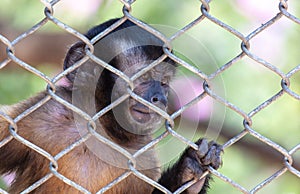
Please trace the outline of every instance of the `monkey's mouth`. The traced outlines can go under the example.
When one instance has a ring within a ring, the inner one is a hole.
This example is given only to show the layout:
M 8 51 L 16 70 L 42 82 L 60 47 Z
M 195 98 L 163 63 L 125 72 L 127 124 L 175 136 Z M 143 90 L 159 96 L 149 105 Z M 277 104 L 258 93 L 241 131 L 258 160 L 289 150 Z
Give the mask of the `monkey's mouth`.
M 143 123 L 149 122 L 154 115 L 155 113 L 151 110 L 145 106 L 134 106 L 130 108 L 130 112 L 134 120 L 138 122 Z

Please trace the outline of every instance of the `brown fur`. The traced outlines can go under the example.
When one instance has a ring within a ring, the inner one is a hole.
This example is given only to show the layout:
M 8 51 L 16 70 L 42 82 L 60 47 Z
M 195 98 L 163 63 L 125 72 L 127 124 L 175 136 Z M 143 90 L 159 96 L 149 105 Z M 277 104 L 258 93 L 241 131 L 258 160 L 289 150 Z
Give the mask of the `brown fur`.
M 159 189 L 154 189 L 150 184 L 135 176 L 128 166 L 128 158 L 118 151 L 123 149 L 132 154 L 140 149 L 152 140 L 151 133 L 161 125 L 163 120 L 159 114 L 131 96 L 94 121 L 96 132 L 119 146 L 116 150 L 102 142 L 93 136 L 57 160 L 57 169 L 58 173 L 93 193 L 98 191 L 127 171 L 131 174 L 106 192 L 110 194 L 128 193 L 132 194 L 161 193 Z M 16 130 L 18 135 L 42 149 L 54 157 L 74 143 L 81 139 L 83 135 L 90 133 L 87 120 L 51 97 L 49 101 L 16 123 Z M 55 94 L 92 117 L 108 106 L 117 99 L 127 93 L 128 84 L 120 77 L 91 60 L 87 60 L 81 67 L 66 75 L 69 83 L 55 88 Z M 131 22 L 127 21 L 105 37 L 94 44 L 95 55 L 123 73 L 129 77 L 133 76 L 159 57 L 163 55 L 163 41 Z M 33 193 L 81 193 L 74 188 L 62 181 L 51 172 L 50 161 L 33 149 L 26 146 L 20 141 L 15 138 L 0 148 L 0 174 L 15 172 L 16 177 L 9 191 L 17 194 L 50 173 L 52 177 L 33 191 Z M 215 143 L 200 139 L 196 142 L 199 146 L 199 151 L 188 147 L 176 163 L 161 174 L 155 152 L 151 149 L 138 156 L 135 162 L 137 170 L 170 190 L 174 191 L 187 181 L 198 178 L 211 166 L 216 169 L 221 165 L 221 157 L 222 147 Z M 162 62 L 133 81 L 133 92 L 141 98 L 166 112 L 169 80 L 175 75 L 175 63 L 167 57 Z M 46 91 L 15 105 L 2 107 L 0 110 L 12 118 L 15 118 L 36 104 L 48 95 Z M 85 56 L 85 46 L 84 42 L 78 42 L 71 47 L 66 56 L 64 63 L 64 69 L 69 68 Z M 184 193 L 199 193 L 203 194 L 207 192 L 209 177 L 198 181 L 191 187 L 187 189 Z M 114 19 L 93 28 L 86 34 L 87 38 L 91 39 L 118 20 Z M 0 117 L 0 141 L 10 137 L 9 124 L 5 119 Z
M 54 156 L 80 138 L 80 135 L 76 129 L 73 122 L 73 113 L 62 105 L 53 100 L 51 100 L 17 123 L 18 134 L 27 140 L 38 146 Z M 126 170 L 112 166 L 101 160 L 88 149 L 85 144 L 82 144 L 58 160 L 58 172 L 90 191 L 94 193 L 112 181 L 126 171 Z M 0 149 L 0 169 L 11 169 L 11 171 L 16 171 L 16 179 L 11 188 L 10 193 L 18 193 L 50 172 L 49 167 L 49 160 L 24 145 L 16 140 L 13 140 Z M 109 193 L 150 193 L 153 189 L 151 186 L 133 175 L 131 175 L 106 192 Z M 75 193 L 78 191 L 54 176 L 38 188 L 33 192 L 40 193 L 55 193 L 59 192 L 70 193 Z M 3 109 L 10 117 L 14 118 L 19 114 L 47 95 L 44 92 L 17 105 Z M 0 118 L 0 141 L 9 136 L 8 124 L 4 119 Z M 142 172 L 147 176 L 155 180 L 160 176 L 159 167 Z M 57 92 L 60 95 L 70 100 L 69 94 L 70 92 L 63 88 L 59 88 Z

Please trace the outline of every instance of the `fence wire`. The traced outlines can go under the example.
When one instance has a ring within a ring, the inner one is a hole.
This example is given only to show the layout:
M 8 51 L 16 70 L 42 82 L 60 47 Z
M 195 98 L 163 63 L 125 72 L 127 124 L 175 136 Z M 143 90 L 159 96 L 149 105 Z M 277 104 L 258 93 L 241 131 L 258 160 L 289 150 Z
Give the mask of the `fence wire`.
M 211 173 L 217 178 L 232 186 L 242 193 L 256 193 L 263 188 L 288 172 L 293 174 L 300 180 L 300 171 L 293 166 L 295 154 L 300 150 L 300 142 L 289 150 L 256 131 L 253 127 L 252 117 L 267 107 L 271 106 L 274 102 L 286 95 L 299 101 L 300 95 L 291 89 L 290 84 L 290 80 L 296 73 L 300 71 L 300 64 L 293 68 L 286 74 L 280 69 L 263 58 L 251 52 L 250 46 L 252 39 L 284 17 L 289 19 L 297 25 L 300 25 L 300 19 L 293 15 L 288 10 L 288 2 L 284 0 L 277 2 L 279 7 L 278 12 L 273 18 L 247 34 L 243 34 L 218 18 L 211 14 L 210 2 L 205 0 L 200 0 L 199 4 L 200 8 L 199 17 L 168 38 L 156 30 L 143 23 L 137 18 L 131 15 L 132 5 L 136 1 L 124 0 L 119 0 L 123 5 L 124 18 L 90 41 L 85 36 L 80 33 L 56 18 L 53 14 L 54 6 L 59 0 L 48 1 L 46 0 L 40 0 L 45 7 L 45 17 L 37 24 L 13 40 L 10 40 L 0 33 L 0 41 L 7 47 L 6 52 L 7 58 L 0 62 L 0 71 L 12 61 L 41 79 L 48 85 L 47 89 L 48 95 L 41 100 L 36 104 L 14 118 L 10 117 L 3 112 L 0 112 L 0 116 L 10 124 L 9 130 L 11 135 L 0 141 L 0 148 L 15 139 L 36 152 L 40 154 L 49 160 L 50 172 L 21 193 L 29 193 L 47 181 L 52 177 L 56 177 L 67 184 L 84 193 L 90 193 L 90 191 L 59 173 L 57 161 L 64 156 L 80 145 L 86 142 L 91 136 L 95 137 L 100 141 L 121 153 L 128 159 L 128 166 L 130 170 L 121 175 L 113 181 L 101 189 L 96 193 L 103 193 L 111 188 L 132 174 L 166 193 L 172 193 L 153 180 L 147 177 L 136 169 L 136 158 L 157 144 L 170 134 L 181 141 L 188 146 L 197 149 L 197 145 L 174 130 L 174 119 L 179 116 L 188 108 L 203 98 L 195 99 L 172 114 L 167 113 L 149 103 L 136 94 L 129 88 L 127 94 L 121 97 L 92 117 L 83 111 L 56 95 L 56 85 L 59 80 L 89 59 L 110 70 L 115 71 L 113 67 L 103 63 L 93 55 L 93 43 L 100 38 L 126 20 L 130 20 L 142 28 L 162 39 L 165 43 L 165 55 L 177 62 L 182 67 L 187 69 L 204 80 L 203 88 L 205 93 L 201 94 L 207 96 L 227 107 L 241 116 L 241 122 L 243 123 L 244 129 L 226 142 L 223 146 L 226 154 L 226 149 L 239 141 L 246 135 L 250 135 L 259 141 L 271 147 L 281 154 L 283 159 L 283 167 L 250 190 L 245 188 L 239 183 L 234 181 L 229 177 L 211 168 L 204 174 Z M 95 131 L 95 121 L 107 112 L 112 109 L 129 96 L 146 105 L 163 116 L 166 120 L 166 131 L 158 137 L 133 154 L 130 153 L 118 145 L 102 136 Z M 56 155 L 52 155 L 46 151 L 24 138 L 18 134 L 18 122 L 49 101 L 50 99 L 54 99 L 85 119 L 89 122 L 89 132 L 76 142 L 69 146 Z M 70 68 L 54 77 L 49 77 L 40 71 L 18 58 L 15 54 L 15 48 L 20 42 L 40 29 L 49 22 L 51 22 L 84 42 L 89 48 L 85 57 L 79 62 Z M 233 36 L 240 39 L 241 49 L 239 54 L 210 75 L 204 73 L 199 69 L 174 55 L 168 49 L 172 43 L 188 31 L 201 23 L 205 19 L 215 24 L 221 29 L 225 29 Z M 214 79 L 229 69 L 236 63 L 245 58 L 249 58 L 255 61 L 257 65 L 263 66 L 267 68 L 269 72 L 275 74 L 281 78 L 280 90 L 268 99 L 248 113 L 226 99 L 215 93 L 209 83 Z M 122 72 L 114 72 L 128 83 L 131 87 L 133 79 L 148 71 L 144 70 L 130 78 L 126 77 Z M 181 193 L 195 182 L 189 182 L 173 193 Z M 160 59 L 149 66 L 151 68 L 158 64 Z M 0 188 L 0 193 L 7 193 L 7 192 Z

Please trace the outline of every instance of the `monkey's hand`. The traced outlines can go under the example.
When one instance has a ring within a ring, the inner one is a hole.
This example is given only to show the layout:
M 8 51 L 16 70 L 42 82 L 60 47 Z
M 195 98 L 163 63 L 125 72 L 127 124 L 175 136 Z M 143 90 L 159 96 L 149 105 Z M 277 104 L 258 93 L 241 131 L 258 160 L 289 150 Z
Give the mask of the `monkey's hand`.
M 212 141 L 208 143 L 206 139 L 200 139 L 195 143 L 199 146 L 197 151 L 192 148 L 188 148 L 183 156 L 183 160 L 180 169 L 181 183 L 183 184 L 189 181 L 194 179 L 198 180 L 196 183 L 187 189 L 187 193 L 206 193 L 206 191 L 210 177 L 205 177 L 200 179 L 203 174 L 208 168 L 210 166 L 214 168 L 214 169 L 218 169 L 222 163 L 221 156 L 222 150 L 222 146 Z
M 215 169 L 218 169 L 222 163 L 221 156 L 222 151 L 222 146 L 212 141 L 208 143 L 206 139 L 200 139 L 195 143 L 199 146 L 197 150 L 191 148 L 187 148 L 183 153 L 179 160 L 173 166 L 163 173 L 161 178 L 159 182 L 161 184 L 167 188 L 171 191 L 174 191 L 184 184 L 192 180 L 196 179 L 198 181 L 182 193 L 194 194 L 198 193 L 201 194 L 205 194 L 208 187 L 210 176 L 208 175 L 201 179 L 202 174 L 208 169 L 209 165 Z M 157 189 L 152 193 L 160 193 Z

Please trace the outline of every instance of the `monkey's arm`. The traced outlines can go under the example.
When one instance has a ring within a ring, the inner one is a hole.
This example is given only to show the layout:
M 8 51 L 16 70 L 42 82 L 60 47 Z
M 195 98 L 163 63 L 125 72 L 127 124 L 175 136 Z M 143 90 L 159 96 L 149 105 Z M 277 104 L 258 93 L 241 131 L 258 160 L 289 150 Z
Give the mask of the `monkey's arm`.
M 0 148 L 0 175 L 4 173 L 11 172 L 18 170 L 23 167 L 30 156 L 29 152 L 31 151 L 27 147 L 16 140 L 13 139 L 7 143 Z M 44 93 L 40 93 L 40 94 L 34 97 L 17 104 L 8 106 L 0 106 L 0 111 L 8 116 L 13 119 L 17 117 L 20 114 L 43 98 L 45 95 Z M 11 135 L 9 131 L 9 122 L 0 116 L 0 143 L 7 138 L 9 138 Z M 24 122 L 21 121 L 17 123 L 18 129 L 18 134 L 23 134 L 24 130 L 27 134 L 31 134 L 33 129 L 32 127 L 23 130 L 24 126 Z M 36 122 L 31 119 L 29 123 Z
M 192 148 L 187 148 L 183 153 L 179 160 L 171 167 L 166 170 L 162 175 L 159 181 L 159 183 L 171 191 L 175 191 L 181 186 L 191 180 L 195 179 L 199 179 L 206 170 L 207 170 L 208 166 L 212 166 L 214 169 L 218 169 L 222 162 L 221 159 L 222 147 L 214 142 L 210 142 L 208 143 L 206 139 L 200 139 L 195 143 L 199 145 L 199 149 L 195 150 Z M 193 185 L 183 193 L 194 194 L 198 193 L 201 194 L 205 194 L 209 186 L 209 181 L 210 177 L 208 174 L 206 177 L 199 180 Z M 157 189 L 156 189 L 152 192 L 154 194 L 163 193 Z
M 0 149 L 0 175 L 4 173 L 9 172 L 16 170 L 19 166 L 19 164 L 23 162 L 23 158 L 27 157 L 26 156 L 25 147 L 13 140 L 12 140 L 5 145 L 3 145 Z M 3 141 L 11 136 L 9 132 L 9 124 L 4 118 L 0 117 L 0 143 L 5 143 L 1 141 Z M 2 106 L 0 109 L 1 112 L 10 116 L 12 112 L 12 108 L 11 108 L 7 106 Z
M 64 128 L 60 126 L 69 126 L 69 122 L 67 120 L 66 108 L 52 100 L 51 100 L 46 103 L 16 123 L 16 127 L 17 135 L 21 137 L 44 150 L 52 155 L 54 155 L 68 145 L 68 141 L 72 141 L 68 131 L 68 127 Z M 0 116 L 0 175 L 8 173 L 15 173 L 15 178 L 9 189 L 9 193 L 19 193 L 49 172 L 49 160 L 45 157 L 44 157 L 36 151 L 30 148 L 19 141 L 18 138 L 12 138 L 8 143 L 1 145 L 2 141 L 12 136 L 9 129 L 9 122 Z M 0 111 L 13 119 L 43 99 L 47 94 L 45 91 L 31 98 L 14 105 L 0 107 Z M 67 93 L 62 88 L 57 87 L 58 94 Z M 61 138 L 61 137 L 69 135 L 69 138 Z

